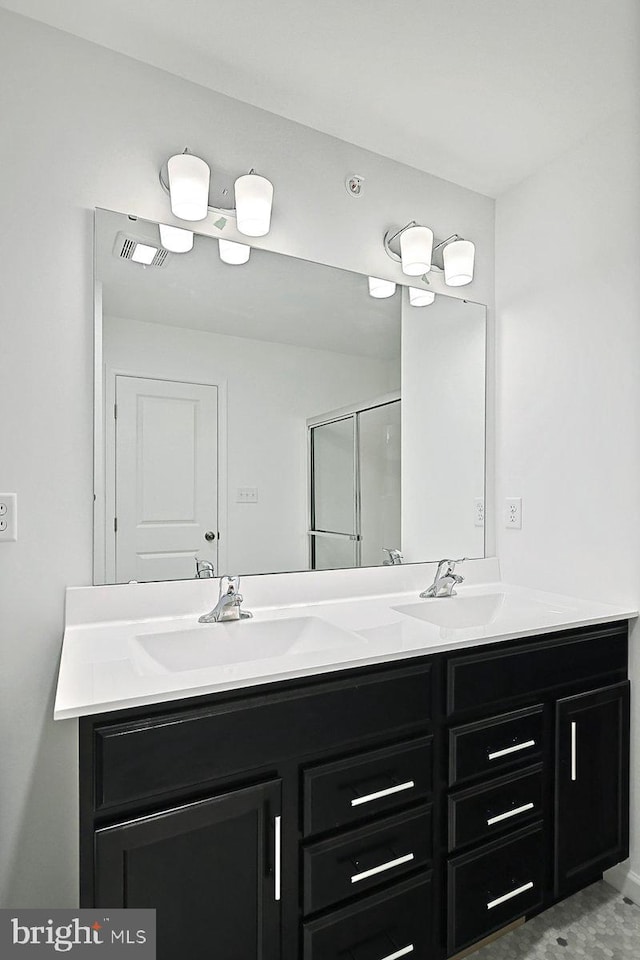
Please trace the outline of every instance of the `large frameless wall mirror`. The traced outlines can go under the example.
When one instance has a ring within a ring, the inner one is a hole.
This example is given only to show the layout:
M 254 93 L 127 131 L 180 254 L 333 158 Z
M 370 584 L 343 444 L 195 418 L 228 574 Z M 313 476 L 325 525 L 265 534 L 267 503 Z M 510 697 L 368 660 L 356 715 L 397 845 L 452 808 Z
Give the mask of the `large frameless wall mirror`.
M 426 307 L 411 307 L 405 288 L 386 299 L 371 298 L 366 276 L 253 248 L 246 263 L 222 262 L 218 239 L 195 235 L 192 247 L 181 253 L 164 250 L 157 224 L 105 210 L 96 211 L 95 583 L 183 579 L 225 573 L 249 574 L 429 561 L 445 556 L 484 557 L 485 425 L 485 307 L 440 294 Z

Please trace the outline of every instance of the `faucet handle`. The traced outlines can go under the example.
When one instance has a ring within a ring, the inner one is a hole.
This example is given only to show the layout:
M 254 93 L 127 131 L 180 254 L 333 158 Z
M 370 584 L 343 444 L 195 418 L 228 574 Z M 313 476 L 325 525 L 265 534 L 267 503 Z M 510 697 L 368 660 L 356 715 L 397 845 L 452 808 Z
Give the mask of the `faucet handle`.
M 239 593 L 240 581 L 240 576 L 221 575 L 220 580 L 219 592 L 220 596 L 227 594 L 234 594 Z

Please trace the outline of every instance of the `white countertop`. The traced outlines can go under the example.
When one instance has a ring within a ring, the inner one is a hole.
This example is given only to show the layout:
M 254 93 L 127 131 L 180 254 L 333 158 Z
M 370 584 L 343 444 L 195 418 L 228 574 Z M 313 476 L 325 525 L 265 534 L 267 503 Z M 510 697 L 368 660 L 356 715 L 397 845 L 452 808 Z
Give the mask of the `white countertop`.
M 446 651 L 594 624 L 635 618 L 637 611 L 628 607 L 546 593 L 501 583 L 496 561 L 474 561 L 466 566 L 472 573 L 453 599 L 418 600 L 418 592 L 431 582 L 434 565 L 412 565 L 413 569 L 376 571 L 367 576 L 362 572 L 332 572 L 325 575 L 296 574 L 274 577 L 247 577 L 243 581 L 244 606 L 253 612 L 253 619 L 223 626 L 198 624 L 197 615 L 211 608 L 217 598 L 217 581 L 191 581 L 180 584 L 144 584 L 116 587 L 70 588 L 67 594 L 67 617 L 53 718 L 64 719 L 157 703 Z M 345 597 L 345 582 L 359 593 Z M 278 606 L 268 606 L 266 601 L 274 591 Z M 382 585 L 398 592 L 380 592 Z M 373 586 L 377 593 L 365 595 Z

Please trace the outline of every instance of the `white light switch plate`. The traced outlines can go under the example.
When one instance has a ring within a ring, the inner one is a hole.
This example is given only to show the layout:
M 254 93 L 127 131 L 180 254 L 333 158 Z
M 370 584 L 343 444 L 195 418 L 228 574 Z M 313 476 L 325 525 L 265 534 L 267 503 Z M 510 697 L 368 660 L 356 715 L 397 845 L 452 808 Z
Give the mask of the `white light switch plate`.
M 17 496 L 15 493 L 5 494 L 0 493 L 0 541 L 17 541 Z
M 241 488 L 237 488 L 236 497 L 236 503 L 258 503 L 258 489 L 250 487 L 243 487 Z
M 511 529 L 522 529 L 522 498 L 507 498 L 505 502 L 505 527 Z

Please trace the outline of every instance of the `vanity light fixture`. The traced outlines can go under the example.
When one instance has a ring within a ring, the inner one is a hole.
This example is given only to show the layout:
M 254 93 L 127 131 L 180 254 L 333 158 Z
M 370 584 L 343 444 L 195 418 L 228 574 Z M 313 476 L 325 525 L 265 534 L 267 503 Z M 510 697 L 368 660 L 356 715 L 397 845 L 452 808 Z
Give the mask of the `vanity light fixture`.
M 419 225 L 416 221 L 411 221 L 399 229 L 387 231 L 384 237 L 384 247 L 388 256 L 397 263 L 401 264 L 403 272 L 409 276 L 421 276 L 426 280 L 426 276 L 433 268 L 444 273 L 445 283 L 450 286 L 461 286 L 473 281 L 475 249 L 473 242 L 464 239 L 457 234 L 453 234 L 444 240 L 434 242 L 433 234 L 430 228 Z
M 192 231 L 160 223 L 159 227 L 160 239 L 162 247 L 170 252 L 179 253 L 186 253 L 192 250 L 194 242 L 194 235 Z
M 380 299 L 384 299 L 393 296 L 396 290 L 396 282 L 369 276 L 368 279 L 369 293 L 373 298 Z
M 450 286 L 461 286 L 469 283 L 473 280 L 475 249 L 473 242 L 461 239 L 457 239 L 444 246 L 443 255 L 445 283 Z
M 190 153 L 186 147 L 184 152 L 170 157 L 166 165 L 166 178 L 164 167 L 160 171 L 159 177 L 162 188 L 169 194 L 173 214 L 180 219 L 192 221 L 203 220 L 211 212 L 221 215 L 215 225 L 221 229 L 225 226 L 227 218 L 236 218 L 239 233 L 253 237 L 263 236 L 269 233 L 273 201 L 273 186 L 271 182 L 251 169 L 248 173 L 237 178 L 232 188 L 231 183 L 216 187 L 214 194 L 218 203 L 211 205 L 210 200 L 211 170 L 206 162 Z M 232 192 L 235 196 L 235 207 L 229 203 Z M 214 179 L 224 181 L 224 174 Z
M 407 276 L 421 276 L 431 270 L 433 243 L 433 233 L 430 228 L 416 224 L 402 230 L 399 235 L 400 251 L 402 270 Z
M 416 307 L 421 307 L 433 304 L 435 300 L 435 293 L 429 290 L 411 287 L 409 287 L 409 301 L 411 306 Z
M 227 264 L 238 265 L 247 263 L 250 257 L 251 249 L 249 245 L 220 238 L 218 240 L 220 259 Z

